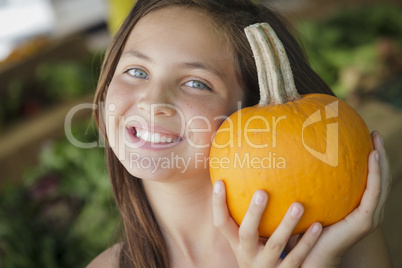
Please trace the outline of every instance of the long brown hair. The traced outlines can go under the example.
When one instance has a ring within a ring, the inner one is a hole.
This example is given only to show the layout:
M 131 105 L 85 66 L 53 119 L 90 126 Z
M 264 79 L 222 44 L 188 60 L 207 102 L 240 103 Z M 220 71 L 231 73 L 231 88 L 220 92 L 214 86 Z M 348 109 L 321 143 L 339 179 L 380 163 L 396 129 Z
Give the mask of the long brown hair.
M 236 67 L 237 78 L 240 82 L 244 90 L 244 106 L 251 106 L 257 104 L 259 99 L 259 93 L 256 68 L 251 49 L 244 33 L 244 28 L 252 24 L 260 22 L 268 22 L 276 32 L 278 36 L 283 43 L 290 61 L 296 86 L 300 94 L 315 93 L 333 94 L 326 84 L 310 67 L 302 50 L 295 39 L 290 33 L 284 19 L 270 8 L 252 2 L 248 0 L 139 0 L 131 11 L 112 41 L 104 60 L 94 101 L 100 110 L 105 101 L 107 90 L 128 37 L 135 24 L 144 16 L 152 11 L 168 7 L 177 6 L 189 8 L 206 14 L 215 28 L 228 42 L 232 46 Z M 120 257 L 120 267 L 156 267 L 154 268 L 169 267 L 168 250 L 143 188 L 141 180 L 130 175 L 120 162 L 106 141 L 106 150 L 110 176 L 113 192 L 123 220 L 125 236 Z M 95 113 L 95 119 L 101 132 L 106 138 L 105 125 L 102 112 Z

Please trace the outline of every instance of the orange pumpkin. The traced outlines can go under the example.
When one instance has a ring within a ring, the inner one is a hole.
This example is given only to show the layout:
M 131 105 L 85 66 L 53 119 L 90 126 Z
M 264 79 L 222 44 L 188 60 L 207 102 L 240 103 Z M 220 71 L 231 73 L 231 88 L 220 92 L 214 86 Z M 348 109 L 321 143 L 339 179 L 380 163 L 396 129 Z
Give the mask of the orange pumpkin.
M 241 109 L 226 119 L 216 133 L 210 152 L 209 166 L 212 181 L 223 180 L 227 191 L 227 202 L 230 214 L 239 225 L 244 217 L 255 191 L 261 189 L 268 193 L 269 199 L 259 227 L 260 236 L 270 236 L 282 220 L 289 206 L 295 201 L 304 204 L 305 212 L 292 234 L 305 232 L 311 224 L 318 221 L 325 226 L 332 224 L 342 219 L 358 206 L 366 186 L 368 167 L 368 155 L 374 149 L 370 134 L 365 123 L 355 110 L 346 103 L 332 96 L 321 94 L 309 94 L 300 96 L 296 90 L 289 62 L 283 46 L 270 26 L 264 23 L 250 26 L 245 29 L 253 51 L 257 67 L 261 98 L 260 102 L 257 106 Z

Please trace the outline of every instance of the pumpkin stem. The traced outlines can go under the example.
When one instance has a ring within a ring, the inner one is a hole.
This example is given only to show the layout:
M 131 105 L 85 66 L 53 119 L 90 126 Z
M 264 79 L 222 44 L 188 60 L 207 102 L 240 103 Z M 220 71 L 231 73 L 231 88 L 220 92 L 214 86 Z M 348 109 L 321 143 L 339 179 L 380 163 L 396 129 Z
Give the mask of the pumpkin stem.
M 245 28 L 245 32 L 252 49 L 256 63 L 260 93 L 260 99 L 259 106 L 262 106 L 270 104 L 281 104 L 297 100 L 301 98 L 296 89 L 290 64 L 283 45 L 272 28 L 270 27 L 268 23 L 256 23 Z

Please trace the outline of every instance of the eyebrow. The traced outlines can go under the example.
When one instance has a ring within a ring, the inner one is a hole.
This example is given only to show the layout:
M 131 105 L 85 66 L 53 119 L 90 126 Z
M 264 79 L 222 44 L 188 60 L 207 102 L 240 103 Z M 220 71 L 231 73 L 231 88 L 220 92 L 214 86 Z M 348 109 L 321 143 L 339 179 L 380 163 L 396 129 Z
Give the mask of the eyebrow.
M 198 69 L 206 71 L 216 75 L 220 77 L 224 76 L 222 72 L 211 66 L 202 62 L 194 61 L 196 62 L 185 62 L 178 64 L 177 68 L 184 69 Z M 123 53 L 121 57 L 133 57 L 141 59 L 152 63 L 153 62 L 151 58 L 143 53 L 136 50 L 128 50 Z
M 144 54 L 138 51 L 134 50 L 128 50 L 123 53 L 121 57 L 134 57 L 145 60 L 149 62 L 152 62 L 151 58 Z
M 180 64 L 179 63 L 179 68 L 190 69 L 198 69 L 207 71 L 216 75 L 220 77 L 223 77 L 223 73 L 216 69 L 211 66 L 201 62 L 185 62 Z

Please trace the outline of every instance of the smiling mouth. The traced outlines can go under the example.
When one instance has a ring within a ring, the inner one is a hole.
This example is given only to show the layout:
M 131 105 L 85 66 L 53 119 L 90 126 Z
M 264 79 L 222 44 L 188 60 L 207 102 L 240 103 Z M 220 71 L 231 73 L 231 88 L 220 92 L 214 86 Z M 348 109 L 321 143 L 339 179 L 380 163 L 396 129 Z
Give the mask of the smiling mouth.
M 155 144 L 171 144 L 180 142 L 182 139 L 180 136 L 163 133 L 156 132 L 152 132 L 143 129 L 132 127 L 129 130 L 130 134 L 131 134 L 135 137 L 141 140 Z

